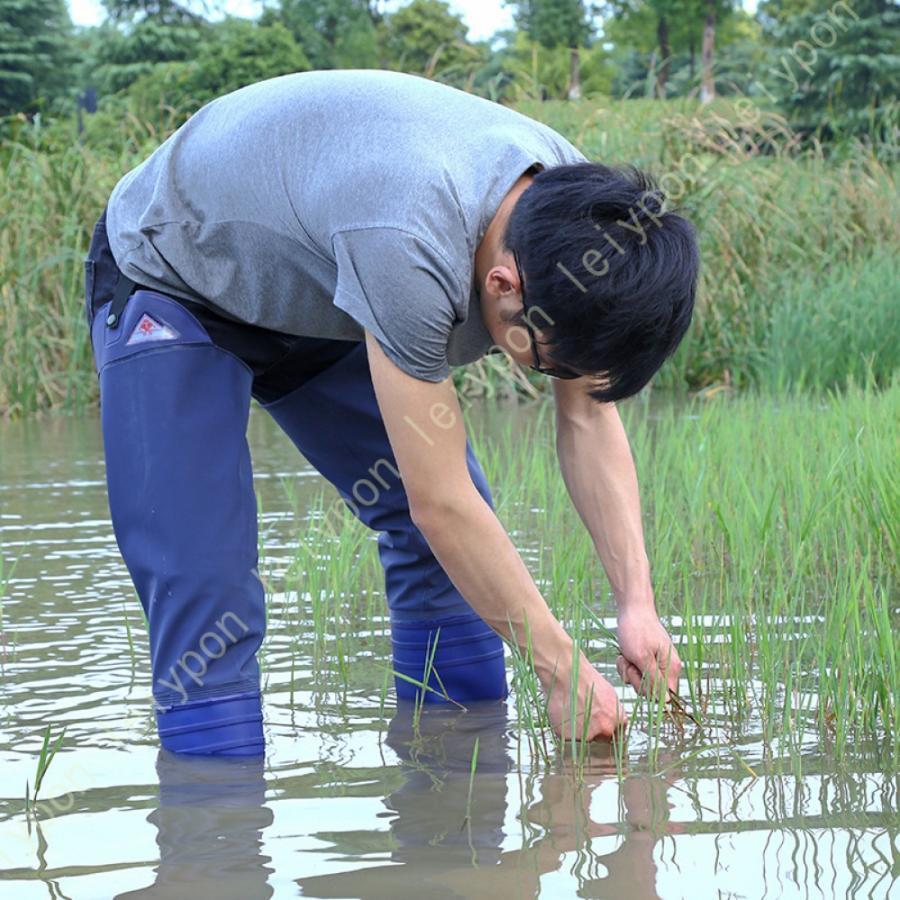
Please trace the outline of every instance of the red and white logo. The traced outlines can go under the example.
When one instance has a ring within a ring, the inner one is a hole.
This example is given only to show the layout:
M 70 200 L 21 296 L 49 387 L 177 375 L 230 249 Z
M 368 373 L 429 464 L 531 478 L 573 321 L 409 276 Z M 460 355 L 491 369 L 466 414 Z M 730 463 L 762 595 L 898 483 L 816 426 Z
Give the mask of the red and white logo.
M 132 344 L 149 342 L 174 340 L 179 337 L 178 333 L 168 325 L 144 313 L 133 330 L 126 344 Z

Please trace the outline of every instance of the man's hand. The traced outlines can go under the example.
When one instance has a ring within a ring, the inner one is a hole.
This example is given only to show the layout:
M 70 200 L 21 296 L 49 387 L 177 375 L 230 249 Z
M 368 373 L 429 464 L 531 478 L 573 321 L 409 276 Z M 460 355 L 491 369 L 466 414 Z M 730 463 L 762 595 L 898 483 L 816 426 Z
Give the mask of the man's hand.
M 669 636 L 657 617 L 652 597 L 650 573 L 644 543 L 636 471 L 627 438 L 615 404 L 598 404 L 589 398 L 581 378 L 565 381 L 555 380 L 553 386 L 557 409 L 557 448 L 562 474 L 577 511 L 590 533 L 612 587 L 618 610 L 618 635 L 622 654 L 617 660 L 619 675 L 639 692 L 650 687 L 677 689 L 681 663 Z M 642 688 L 642 675 L 647 683 Z
M 617 657 L 617 669 L 622 679 L 640 693 L 671 690 L 677 692 L 682 663 L 668 633 L 661 623 L 652 605 L 630 605 L 619 611 L 617 633 L 622 654 Z
M 610 739 L 627 724 L 627 717 L 612 685 L 596 671 L 581 652 L 577 696 L 577 709 L 573 720 L 571 705 L 571 662 L 549 677 L 542 677 L 542 686 L 548 701 L 548 712 L 551 724 L 555 732 L 565 739 L 585 740 Z M 585 727 L 585 715 L 589 716 Z

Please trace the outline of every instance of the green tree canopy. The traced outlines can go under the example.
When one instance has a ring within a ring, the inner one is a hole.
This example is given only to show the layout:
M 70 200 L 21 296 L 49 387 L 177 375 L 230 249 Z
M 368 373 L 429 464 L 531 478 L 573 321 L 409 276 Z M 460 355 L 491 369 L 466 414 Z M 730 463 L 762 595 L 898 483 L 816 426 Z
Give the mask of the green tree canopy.
M 896 131 L 900 124 L 900 10 L 886 0 L 853 0 L 853 2 L 833 3 L 796 16 L 772 31 L 780 46 L 772 72 L 776 74 L 782 102 L 796 128 L 828 138 L 834 133 L 849 135 L 869 134 L 896 146 Z
M 152 112 L 162 104 L 177 111 L 178 120 L 185 119 L 210 100 L 250 84 L 272 77 L 310 69 L 309 61 L 288 30 L 279 22 L 262 25 L 250 20 L 232 17 L 209 26 L 205 40 L 200 44 L 192 60 L 167 63 L 137 80 L 129 89 L 128 94 L 141 118 L 151 118 Z
M 73 29 L 64 0 L 0 0 L 0 116 L 20 111 L 32 112 L 41 98 L 52 99 L 65 94 L 72 58 L 67 45 Z
M 548 49 L 560 47 L 568 48 L 570 57 L 568 86 L 566 93 L 571 100 L 581 97 L 580 48 L 590 46 L 594 31 L 593 17 L 599 10 L 593 3 L 586 7 L 583 0 L 510 0 L 509 5 L 514 7 L 517 26 L 533 41 Z
M 86 80 L 103 94 L 109 94 L 124 90 L 140 78 L 149 75 L 162 63 L 190 60 L 195 55 L 198 44 L 204 39 L 209 23 L 201 16 L 173 0 L 102 0 L 109 18 L 94 33 L 91 52 L 82 69 Z
M 570 48 L 588 46 L 594 31 L 593 23 L 588 18 L 596 12 L 592 4 L 587 9 L 583 0 L 518 0 L 509 4 L 515 8 L 514 18 L 518 27 L 527 33 L 530 38 L 549 50 L 559 46 Z
M 615 45 L 620 62 L 617 84 L 620 93 L 643 92 L 648 75 L 652 77 L 657 96 L 686 92 L 696 87 L 698 60 L 708 8 L 707 0 L 608 0 L 606 7 L 610 17 L 604 22 L 604 36 Z M 759 39 L 759 28 L 748 14 L 741 10 L 735 11 L 732 0 L 715 0 L 714 13 L 716 22 L 715 41 L 717 49 L 716 78 L 722 71 L 728 84 L 733 81 L 731 54 L 722 51 L 730 44 Z
M 378 67 L 380 60 L 377 26 L 381 19 L 375 4 L 362 0 L 280 0 L 278 6 L 265 9 L 260 20 L 263 26 L 277 20 L 284 24 L 304 51 L 312 68 L 320 69 L 337 68 L 363 68 Z
M 414 0 L 385 18 L 385 46 L 389 63 L 394 68 L 416 73 L 439 76 L 447 80 L 462 81 L 471 73 L 472 69 L 486 62 L 487 49 L 484 45 L 472 44 L 467 39 L 468 29 L 460 16 L 452 12 L 445 0 Z

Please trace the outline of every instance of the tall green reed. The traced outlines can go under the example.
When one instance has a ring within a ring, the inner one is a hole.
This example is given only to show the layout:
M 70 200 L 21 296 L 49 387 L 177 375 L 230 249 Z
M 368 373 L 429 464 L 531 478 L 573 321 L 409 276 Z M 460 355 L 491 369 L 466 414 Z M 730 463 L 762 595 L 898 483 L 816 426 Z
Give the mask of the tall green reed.
M 870 359 L 879 380 L 888 375 L 897 351 L 883 339 L 897 315 L 880 282 L 892 273 L 897 197 L 893 171 L 862 147 L 841 159 L 826 159 L 816 150 L 800 152 L 785 125 L 770 116 L 757 123 L 740 122 L 741 108 L 726 100 L 706 108 L 689 101 L 594 101 L 521 105 L 523 111 L 563 132 L 596 161 L 633 163 L 680 179 L 673 196 L 698 225 L 704 264 L 694 324 L 679 351 L 656 379 L 659 386 L 700 388 L 712 384 L 746 385 L 784 381 L 826 388 L 860 372 L 863 359 Z M 128 114 L 116 119 L 92 119 L 80 138 L 71 122 L 23 126 L 0 143 L 0 415 L 18 416 L 53 407 L 78 410 L 96 401 L 96 385 L 83 313 L 83 263 L 93 227 L 115 183 L 165 139 L 180 119 L 166 112 L 159 121 L 143 122 Z M 472 397 L 535 396 L 546 388 L 546 380 L 523 372 L 501 356 L 490 356 L 454 374 L 461 393 Z M 799 362 L 795 349 L 802 344 L 816 362 Z M 735 141 L 733 131 L 756 134 L 758 141 Z
M 897 744 L 896 699 L 900 691 L 893 638 L 898 612 L 891 600 L 897 581 L 900 486 L 896 465 L 896 422 L 900 420 L 900 383 L 879 391 L 873 380 L 815 397 L 787 391 L 772 396 L 723 394 L 678 405 L 634 402 L 621 405 L 641 481 L 645 531 L 658 608 L 669 623 L 685 666 L 682 682 L 686 703 L 719 734 L 737 740 L 758 726 L 762 740 L 794 754 L 814 736 L 837 754 L 853 753 L 859 744 L 876 741 L 895 760 Z M 519 538 L 540 587 L 566 626 L 606 646 L 597 662 L 609 672 L 615 649 L 599 609 L 612 609 L 611 593 L 556 470 L 547 418 L 542 411 L 532 429 L 499 428 L 476 442 L 476 448 L 502 500 L 501 519 Z M 667 740 L 661 711 L 643 703 L 640 724 L 652 749 Z M 516 690 L 534 691 L 533 685 L 517 673 Z M 534 719 L 519 713 L 520 727 L 535 730 Z M 516 700 L 517 711 L 530 705 Z

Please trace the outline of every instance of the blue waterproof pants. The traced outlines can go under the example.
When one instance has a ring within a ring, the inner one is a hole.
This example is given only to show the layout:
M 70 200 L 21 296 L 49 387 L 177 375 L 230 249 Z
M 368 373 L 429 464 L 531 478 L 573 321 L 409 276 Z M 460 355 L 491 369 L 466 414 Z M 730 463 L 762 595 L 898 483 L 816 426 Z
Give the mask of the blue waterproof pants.
M 264 591 L 258 575 L 256 503 L 246 430 L 251 397 L 255 397 L 307 458 L 336 488 L 363 523 L 377 531 L 391 622 L 394 669 L 421 681 L 430 651 L 434 648 L 431 686 L 458 701 L 505 698 L 507 692 L 502 644 L 455 589 L 410 518 L 408 504 L 371 384 L 364 344 L 281 335 L 228 319 L 201 305 L 136 285 L 119 316 L 110 316 L 110 298 L 123 279 L 106 242 L 105 212 L 95 227 L 86 267 L 86 312 L 98 376 L 109 501 L 114 533 L 148 620 L 155 710 L 161 745 L 172 752 L 249 756 L 265 752 L 257 654 L 265 632 Z M 467 444 L 467 463 L 476 487 L 490 504 L 490 493 L 479 465 Z M 412 699 L 418 689 L 405 680 L 395 679 L 398 698 Z M 425 702 L 443 702 L 435 693 L 426 692 Z

